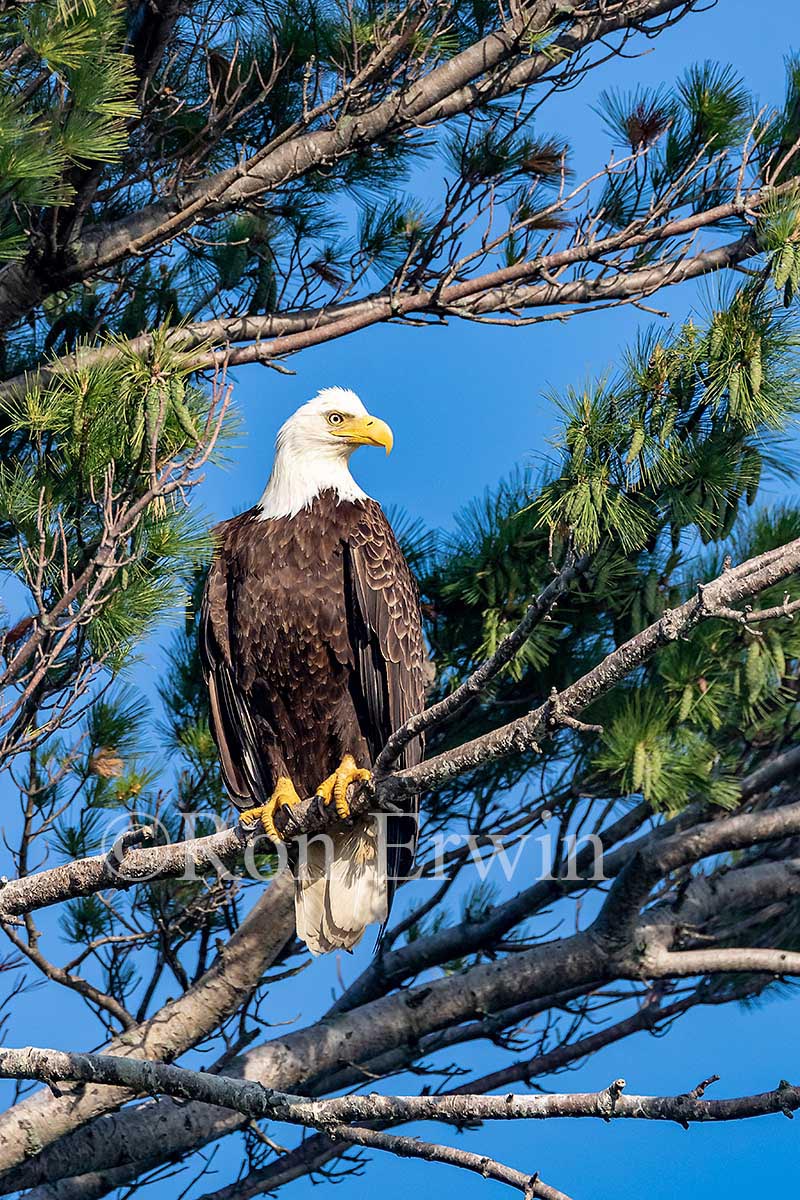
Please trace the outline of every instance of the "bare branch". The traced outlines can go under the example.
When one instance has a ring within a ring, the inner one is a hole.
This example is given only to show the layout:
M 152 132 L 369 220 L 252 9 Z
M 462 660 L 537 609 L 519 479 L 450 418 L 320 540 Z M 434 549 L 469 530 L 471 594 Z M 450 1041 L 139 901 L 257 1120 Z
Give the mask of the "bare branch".
M 154 1016 L 110 1042 L 104 1050 L 113 1055 L 170 1062 L 208 1037 L 252 995 L 267 970 L 294 935 L 293 912 L 294 882 L 288 870 L 271 882 L 204 975 L 181 996 L 164 1004 Z M 45 1090 L 19 1103 L 0 1117 L 0 1138 L 7 1152 L 11 1147 L 23 1148 L 30 1136 L 44 1137 L 30 1131 L 47 1130 L 48 1138 L 62 1136 L 89 1120 L 130 1099 L 130 1092 L 84 1085 L 78 1095 L 71 1091 L 60 1100 Z
M 773 1091 L 722 1100 L 707 1100 L 691 1092 L 671 1097 L 622 1095 L 625 1081 L 618 1079 L 601 1092 L 530 1095 L 477 1095 L 417 1096 L 351 1095 L 328 1100 L 312 1100 L 274 1090 L 261 1084 L 167 1065 L 102 1055 L 72 1054 L 56 1050 L 30 1047 L 0 1050 L 0 1078 L 34 1078 L 52 1086 L 64 1081 L 121 1086 L 143 1096 L 164 1095 L 232 1109 L 250 1118 L 268 1118 L 325 1130 L 333 1129 L 350 1138 L 350 1131 L 341 1131 L 341 1122 L 376 1120 L 393 1123 L 433 1119 L 456 1125 L 486 1120 L 539 1120 L 565 1117 L 673 1121 L 680 1123 L 728 1121 L 780 1113 L 789 1114 L 800 1108 L 800 1089 L 784 1082 Z
M 457 1148 L 429 1142 L 413 1137 L 397 1135 L 362 1127 L 335 1124 L 325 1129 L 326 1136 L 333 1140 L 385 1151 L 399 1157 L 409 1157 L 453 1166 L 476 1173 L 484 1178 L 505 1184 L 523 1193 L 525 1200 L 535 1197 L 545 1200 L 569 1200 L 565 1193 L 544 1183 L 537 1173 L 530 1175 L 514 1169 L 489 1157 Z

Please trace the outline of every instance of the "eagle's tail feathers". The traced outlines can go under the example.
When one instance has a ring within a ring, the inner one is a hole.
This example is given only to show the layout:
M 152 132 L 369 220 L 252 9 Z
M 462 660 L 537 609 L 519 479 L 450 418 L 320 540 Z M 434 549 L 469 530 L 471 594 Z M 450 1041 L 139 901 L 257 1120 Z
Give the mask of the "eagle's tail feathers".
M 368 925 L 385 921 L 388 911 L 385 853 L 379 843 L 379 829 L 375 822 L 349 829 L 335 831 L 323 837 L 309 839 L 305 860 L 299 866 L 295 897 L 297 934 L 315 955 L 337 948 L 351 949 L 359 941 Z

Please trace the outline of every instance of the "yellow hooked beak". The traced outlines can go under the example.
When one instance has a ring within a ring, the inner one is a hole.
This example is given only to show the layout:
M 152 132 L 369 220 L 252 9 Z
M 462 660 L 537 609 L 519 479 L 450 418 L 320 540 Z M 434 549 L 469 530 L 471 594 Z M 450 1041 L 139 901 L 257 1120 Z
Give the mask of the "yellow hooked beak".
M 350 444 L 380 446 L 384 447 L 388 456 L 393 446 L 393 433 L 388 424 L 380 419 L 369 415 L 355 417 L 346 417 L 342 423 L 333 431 L 336 436 L 347 440 Z

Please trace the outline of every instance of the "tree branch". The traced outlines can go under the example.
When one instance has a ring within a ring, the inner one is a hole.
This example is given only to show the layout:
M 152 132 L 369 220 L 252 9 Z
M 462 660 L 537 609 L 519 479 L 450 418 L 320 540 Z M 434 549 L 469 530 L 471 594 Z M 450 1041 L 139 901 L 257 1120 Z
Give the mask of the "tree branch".
M 358 1126 L 335 1124 L 326 1129 L 326 1136 L 332 1140 L 340 1141 L 388 1152 L 398 1157 L 413 1158 L 450 1165 L 476 1173 L 484 1178 L 505 1184 L 523 1193 L 525 1200 L 535 1197 L 544 1200 L 571 1200 L 566 1194 L 544 1183 L 536 1173 L 532 1175 L 516 1170 L 494 1159 L 458 1148 L 428 1142 L 417 1138 L 393 1134 Z
M 551 276 L 567 267 L 601 261 L 609 252 L 658 243 L 694 232 L 744 211 L 743 204 L 756 207 L 782 189 L 763 188 L 742 202 L 733 202 L 636 233 L 626 229 L 627 240 L 619 233 L 552 252 L 444 287 L 432 288 L 385 289 L 364 298 L 300 312 L 213 318 L 178 327 L 170 332 L 169 345 L 186 353 L 198 349 L 195 364 L 198 369 L 229 368 L 255 363 L 267 364 L 379 324 L 429 316 L 479 317 L 493 313 L 573 305 L 583 306 L 645 298 L 665 286 L 671 286 L 741 263 L 759 252 L 755 238 L 749 233 L 721 246 L 597 279 L 588 278 L 554 281 Z M 34 385 L 44 385 L 59 374 L 80 367 L 100 366 L 120 353 L 119 345 L 83 349 L 0 383 L 0 396 L 18 397 Z M 148 352 L 154 335 L 144 334 L 130 340 L 129 349 L 138 355 Z M 530 283 L 545 278 L 548 282 Z
M 789 1114 L 800 1108 L 800 1088 L 783 1082 L 773 1091 L 721 1100 L 707 1100 L 691 1092 L 671 1097 L 622 1095 L 625 1080 L 617 1080 L 601 1092 L 529 1095 L 384 1096 L 373 1092 L 317 1101 L 275 1090 L 258 1083 L 161 1064 L 105 1055 L 77 1054 L 28 1046 L 20 1049 L 0 1049 L 0 1077 L 36 1079 L 52 1087 L 63 1081 L 121 1086 L 144 1096 L 163 1095 L 231 1109 L 251 1119 L 267 1118 L 324 1130 L 340 1130 L 342 1122 L 377 1120 L 393 1124 L 432 1119 L 459 1126 L 483 1120 L 539 1120 L 557 1118 L 588 1118 L 672 1121 L 680 1123 L 728 1121 L 780 1113 Z

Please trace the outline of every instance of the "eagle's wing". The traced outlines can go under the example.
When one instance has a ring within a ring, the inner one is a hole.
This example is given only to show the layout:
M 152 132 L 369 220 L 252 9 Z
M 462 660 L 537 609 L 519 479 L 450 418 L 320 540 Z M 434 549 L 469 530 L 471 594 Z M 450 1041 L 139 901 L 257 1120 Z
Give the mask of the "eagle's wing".
M 230 598 L 225 550 L 216 552 L 209 570 L 201 604 L 199 634 L 199 656 L 209 695 L 211 729 L 218 748 L 224 781 L 234 803 L 238 808 L 247 808 L 267 799 L 271 791 L 266 762 L 262 758 L 252 716 L 242 691 L 236 684 L 230 642 Z
M 368 500 L 364 505 L 364 514 L 345 548 L 345 588 L 351 641 L 355 660 L 356 703 L 367 719 L 361 722 L 373 762 L 392 732 L 423 708 L 425 687 L 430 669 L 423 636 L 418 589 L 388 521 L 377 503 Z M 387 825 L 389 843 L 388 866 L 390 899 L 394 891 L 393 881 L 407 876 L 413 864 L 417 827 L 417 803 L 415 798 L 407 815 L 390 816 Z M 423 742 L 419 737 L 406 746 L 397 764 L 402 767 L 415 765 L 422 759 Z

